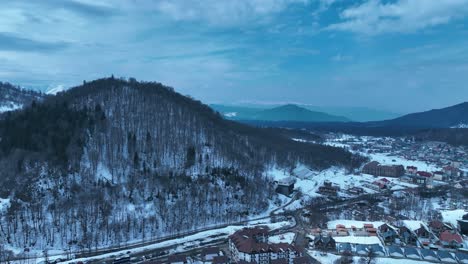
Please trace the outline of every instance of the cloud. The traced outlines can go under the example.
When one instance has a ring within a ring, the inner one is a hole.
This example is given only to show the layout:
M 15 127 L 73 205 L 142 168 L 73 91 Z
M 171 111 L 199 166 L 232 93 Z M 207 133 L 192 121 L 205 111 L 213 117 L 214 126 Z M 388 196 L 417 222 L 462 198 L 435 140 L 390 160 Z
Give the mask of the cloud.
M 54 51 L 61 50 L 69 46 L 69 44 L 65 42 L 44 42 L 26 38 L 21 37 L 6 33 L 0 33 L 0 51 L 15 51 L 38 52 L 49 52 Z
M 247 24 L 253 21 L 263 19 L 271 15 L 282 12 L 290 6 L 296 4 L 306 5 L 310 0 L 242 0 L 230 1 L 208 0 L 203 1 L 195 0 L 161 0 L 156 3 L 154 8 L 161 13 L 177 21 L 200 21 L 207 22 L 212 25 L 221 26 L 230 26 L 242 24 Z
M 434 26 L 446 24 L 457 19 L 468 16 L 468 0 L 399 0 L 392 2 L 386 2 L 379 0 L 369 0 L 359 5 L 347 8 L 340 13 L 341 22 L 329 25 L 326 29 L 345 31 L 368 35 L 373 35 L 385 33 L 409 33 Z

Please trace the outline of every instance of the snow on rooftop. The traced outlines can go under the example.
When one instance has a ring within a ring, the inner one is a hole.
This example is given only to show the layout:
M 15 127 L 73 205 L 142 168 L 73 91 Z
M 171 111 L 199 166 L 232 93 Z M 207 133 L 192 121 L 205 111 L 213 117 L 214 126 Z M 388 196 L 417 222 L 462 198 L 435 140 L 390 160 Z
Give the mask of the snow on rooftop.
M 291 232 L 287 232 L 289 233 L 279 234 L 281 235 L 270 236 L 268 239 L 269 243 L 287 243 L 291 244 L 294 240 L 295 236 L 295 233 Z
M 427 229 L 427 227 L 424 222 L 416 220 L 403 220 L 403 222 L 404 226 L 405 226 L 412 231 L 419 229 L 421 226 L 422 225 L 426 227 Z
M 444 222 L 447 222 L 451 224 L 456 227 L 457 225 L 457 220 L 461 220 L 465 214 L 468 214 L 468 211 L 462 209 L 458 209 L 456 210 L 451 210 L 441 211 L 441 214 Z
M 377 221 L 367 221 L 347 220 L 332 220 L 327 223 L 327 227 L 330 229 L 336 229 L 336 226 L 339 225 L 343 225 L 347 228 L 351 228 L 353 226 L 357 228 L 363 228 L 364 226 L 364 224 L 373 224 L 374 228 L 376 228 L 384 224 L 385 224 L 385 222 Z
M 380 239 L 376 236 L 371 236 L 365 237 L 367 236 L 336 236 L 334 238 L 337 244 L 338 243 L 342 243 L 361 244 L 366 245 L 377 244 L 381 245 L 381 243 Z

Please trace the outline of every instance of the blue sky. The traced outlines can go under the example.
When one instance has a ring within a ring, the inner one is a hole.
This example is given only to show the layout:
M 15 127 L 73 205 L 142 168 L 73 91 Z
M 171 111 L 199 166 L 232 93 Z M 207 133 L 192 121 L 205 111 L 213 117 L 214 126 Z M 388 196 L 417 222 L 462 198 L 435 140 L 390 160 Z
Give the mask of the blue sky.
M 29 88 L 46 90 L 51 87 L 77 85 L 83 81 L 112 75 L 161 82 L 207 103 L 298 103 L 322 106 L 363 106 L 403 113 L 447 106 L 468 100 L 468 0 L 213 0 L 102 0 L 40 0 L 0 0 L 0 81 L 7 81 Z

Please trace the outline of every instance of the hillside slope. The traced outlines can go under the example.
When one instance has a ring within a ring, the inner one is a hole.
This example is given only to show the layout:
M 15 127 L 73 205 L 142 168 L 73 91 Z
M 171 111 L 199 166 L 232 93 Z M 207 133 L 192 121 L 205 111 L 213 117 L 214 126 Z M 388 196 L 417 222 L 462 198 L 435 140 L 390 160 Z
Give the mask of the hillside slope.
M 43 100 L 44 95 L 38 92 L 22 89 L 18 87 L 14 86 L 9 83 L 0 82 L 0 113 L 8 111 L 16 110 L 29 105 L 35 100 Z
M 268 167 L 290 168 L 299 162 L 318 169 L 335 165 L 348 167 L 359 166 L 360 159 L 341 149 L 318 145 L 299 143 L 267 130 L 250 127 L 223 119 L 207 106 L 181 95 L 158 83 L 143 83 L 109 78 L 90 82 L 49 98 L 43 103 L 6 115 L 0 123 L 0 173 L 0 198 L 9 198 L 11 205 L 1 216 L 0 242 L 18 248 L 91 248 L 187 231 L 216 223 L 237 221 L 264 212 L 275 195 L 270 179 L 264 173 Z
M 433 128 L 445 128 L 456 127 L 464 124 L 468 124 L 468 102 L 464 102 L 456 105 L 444 108 L 431 110 L 417 113 L 410 114 L 397 118 L 389 120 L 377 122 L 370 122 L 369 125 L 374 126 L 385 126 L 408 127 Z

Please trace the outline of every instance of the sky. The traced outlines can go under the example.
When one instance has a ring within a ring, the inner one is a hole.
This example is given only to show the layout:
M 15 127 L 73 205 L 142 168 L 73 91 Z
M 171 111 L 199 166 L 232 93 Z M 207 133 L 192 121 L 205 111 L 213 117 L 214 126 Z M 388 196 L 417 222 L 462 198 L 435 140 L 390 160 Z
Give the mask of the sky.
M 27 88 L 43 90 L 79 85 L 85 80 L 91 80 L 112 75 L 159 82 L 171 86 L 184 95 L 189 95 L 206 103 L 256 103 L 263 104 L 296 103 L 320 106 L 361 106 L 403 113 L 444 107 L 468 100 L 468 0 L 151 0 L 40 0 L 0 0 L 0 81 L 7 81 Z

